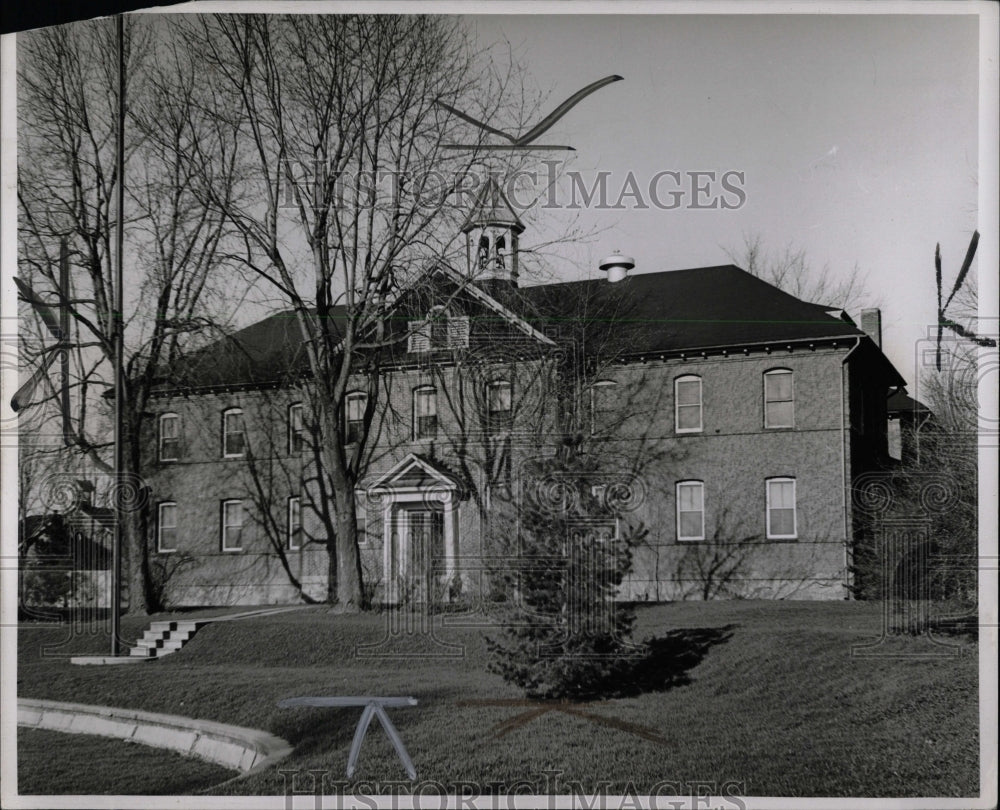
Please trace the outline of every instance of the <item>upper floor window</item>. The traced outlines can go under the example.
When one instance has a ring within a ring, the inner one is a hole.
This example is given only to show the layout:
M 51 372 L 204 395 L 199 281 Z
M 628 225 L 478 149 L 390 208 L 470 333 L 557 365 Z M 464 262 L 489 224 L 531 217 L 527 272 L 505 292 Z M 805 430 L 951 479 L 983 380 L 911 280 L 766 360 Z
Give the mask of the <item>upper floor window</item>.
M 222 551 L 242 551 L 242 533 L 244 518 L 243 502 L 239 500 L 227 500 L 222 502 L 221 529 L 221 543 Z
M 675 426 L 676 432 L 700 432 L 703 428 L 702 403 L 702 381 L 700 377 L 692 375 L 680 377 L 675 380 Z
M 223 457 L 242 457 L 245 452 L 245 440 L 244 415 L 241 409 L 235 408 L 223 412 Z
M 764 373 L 764 406 L 765 428 L 790 428 L 794 426 L 794 407 L 793 372 L 788 369 L 776 369 Z
M 163 502 L 158 505 L 157 520 L 157 552 L 171 552 L 176 551 L 176 519 L 177 507 L 175 502 Z
M 465 316 L 453 316 L 442 305 L 431 308 L 425 320 L 409 322 L 408 352 L 416 353 L 469 347 L 469 318 Z
M 683 481 L 676 484 L 677 537 L 678 541 L 699 541 L 705 539 L 704 526 L 704 492 L 703 481 Z
M 435 438 L 438 430 L 437 401 L 436 389 L 430 386 L 414 389 L 413 396 L 413 439 L 418 440 Z
M 289 454 L 297 454 L 301 452 L 303 448 L 303 408 L 302 403 L 294 403 L 289 407 L 288 414 L 288 448 Z
M 173 461 L 179 459 L 180 441 L 180 419 L 178 415 L 173 413 L 168 413 L 160 416 L 159 421 L 159 446 L 158 455 L 160 461 Z
M 367 395 L 360 392 L 347 394 L 345 413 L 345 444 L 355 443 L 360 441 L 364 431 L 364 416 L 367 403 Z
M 616 410 L 617 382 L 605 380 L 596 382 L 591 389 L 591 434 L 596 435 L 607 430 Z
M 796 483 L 794 478 L 773 478 L 766 481 L 766 530 L 768 539 L 793 539 L 797 537 L 796 491 Z
M 302 542 L 301 511 L 300 496 L 293 496 L 288 498 L 287 537 L 287 548 L 290 550 L 301 550 Z
M 488 425 L 491 432 L 497 432 L 509 430 L 511 426 L 512 398 L 512 386 L 510 382 L 505 380 L 497 380 L 488 384 L 486 393 Z

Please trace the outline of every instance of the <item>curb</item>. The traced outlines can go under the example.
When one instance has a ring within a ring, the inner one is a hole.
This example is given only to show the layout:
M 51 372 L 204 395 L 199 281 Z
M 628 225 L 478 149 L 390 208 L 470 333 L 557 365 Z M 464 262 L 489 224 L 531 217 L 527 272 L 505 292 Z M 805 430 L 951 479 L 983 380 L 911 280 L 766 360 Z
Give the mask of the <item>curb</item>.
M 288 756 L 293 748 L 287 741 L 259 730 L 180 716 L 101 706 L 32 699 L 18 698 L 17 725 L 23 727 L 111 737 L 175 751 L 184 755 L 202 759 L 248 774 L 264 768 Z

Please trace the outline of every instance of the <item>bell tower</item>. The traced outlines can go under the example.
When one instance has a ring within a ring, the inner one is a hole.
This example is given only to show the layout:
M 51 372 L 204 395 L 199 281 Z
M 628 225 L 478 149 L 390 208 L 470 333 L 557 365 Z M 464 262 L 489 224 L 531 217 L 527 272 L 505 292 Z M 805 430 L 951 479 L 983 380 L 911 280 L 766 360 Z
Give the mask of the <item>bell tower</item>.
M 468 277 L 474 281 L 497 280 L 509 282 L 513 286 L 517 286 L 518 276 L 518 238 L 525 228 L 494 178 L 491 176 L 477 198 L 461 229 L 466 238 L 467 266 Z

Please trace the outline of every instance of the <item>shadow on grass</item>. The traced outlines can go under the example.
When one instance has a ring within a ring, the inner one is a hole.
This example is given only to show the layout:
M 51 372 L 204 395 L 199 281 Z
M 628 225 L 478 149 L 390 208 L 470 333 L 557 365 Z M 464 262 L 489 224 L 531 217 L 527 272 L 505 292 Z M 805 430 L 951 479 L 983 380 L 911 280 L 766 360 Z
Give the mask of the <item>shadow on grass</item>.
M 620 687 L 616 696 L 634 696 L 648 692 L 660 692 L 691 683 L 690 671 L 702 662 L 710 649 L 729 640 L 737 626 L 731 624 L 721 627 L 675 629 L 661 636 L 649 639 L 643 643 L 643 654 L 628 661 L 626 680 Z

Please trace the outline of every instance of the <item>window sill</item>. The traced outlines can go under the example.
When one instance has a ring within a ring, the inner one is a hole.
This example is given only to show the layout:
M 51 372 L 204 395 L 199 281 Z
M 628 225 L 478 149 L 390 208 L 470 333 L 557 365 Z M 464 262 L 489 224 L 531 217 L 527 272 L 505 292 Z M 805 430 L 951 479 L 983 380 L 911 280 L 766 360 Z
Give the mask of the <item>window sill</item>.
M 691 428 L 689 429 L 675 429 L 675 434 L 699 434 L 704 433 L 704 428 L 699 428 L 695 429 Z
M 238 554 L 243 552 L 243 548 L 230 548 L 232 549 L 223 548 L 222 551 L 223 554 Z

